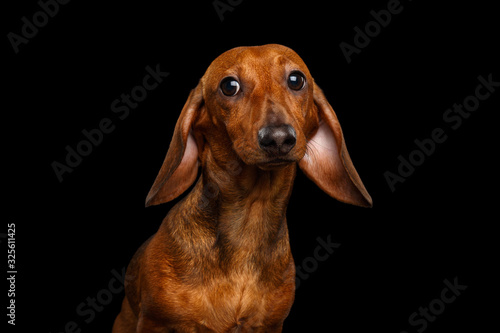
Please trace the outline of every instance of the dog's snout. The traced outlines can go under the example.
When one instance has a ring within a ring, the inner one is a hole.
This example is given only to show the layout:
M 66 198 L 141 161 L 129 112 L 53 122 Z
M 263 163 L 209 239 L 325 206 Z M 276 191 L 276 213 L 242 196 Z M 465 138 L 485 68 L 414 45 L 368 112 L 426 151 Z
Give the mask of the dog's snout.
M 269 126 L 261 128 L 258 133 L 258 139 L 259 145 L 261 149 L 270 154 L 275 155 L 285 155 L 295 146 L 296 142 L 296 133 L 293 127 L 289 125 L 279 125 L 277 126 Z

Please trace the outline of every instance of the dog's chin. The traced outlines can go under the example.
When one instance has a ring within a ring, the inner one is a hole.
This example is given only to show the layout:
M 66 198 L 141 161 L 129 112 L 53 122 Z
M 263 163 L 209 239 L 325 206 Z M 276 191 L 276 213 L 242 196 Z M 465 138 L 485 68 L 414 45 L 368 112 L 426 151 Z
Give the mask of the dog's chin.
M 256 163 L 257 167 L 263 170 L 275 170 L 283 168 L 287 166 L 296 162 L 296 161 L 292 159 L 288 159 L 276 158 L 274 159 L 270 159 L 267 161 Z
M 304 155 L 305 149 L 301 150 L 294 150 L 287 154 L 283 155 L 269 155 L 257 150 L 247 150 L 242 153 L 237 152 L 243 163 L 247 165 L 252 165 L 257 167 L 263 170 L 276 170 L 284 168 L 290 165 L 300 161 Z
M 277 157 L 259 156 L 255 158 L 250 158 L 242 159 L 246 165 L 252 165 L 257 167 L 262 170 L 277 170 L 283 168 L 292 164 L 298 162 L 298 159 L 293 158 L 290 156 Z

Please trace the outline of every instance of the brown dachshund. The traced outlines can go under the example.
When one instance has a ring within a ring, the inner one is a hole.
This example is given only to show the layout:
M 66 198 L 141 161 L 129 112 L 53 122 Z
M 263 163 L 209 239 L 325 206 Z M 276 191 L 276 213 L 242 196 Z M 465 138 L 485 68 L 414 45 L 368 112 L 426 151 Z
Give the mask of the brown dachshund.
M 177 122 L 168 153 L 146 200 L 146 206 L 161 204 L 177 198 L 194 183 L 201 165 L 201 175 L 190 193 L 170 210 L 156 234 L 143 244 L 132 259 L 127 271 L 126 296 L 113 328 L 113 333 L 180 332 L 280 332 L 294 300 L 295 268 L 290 248 L 285 214 L 298 164 L 302 171 L 326 193 L 342 202 L 368 207 L 373 203 L 350 159 L 338 119 L 323 93 L 315 83 L 302 59 L 292 49 L 276 44 L 262 46 L 233 48 L 213 61 L 195 89 L 190 94 Z

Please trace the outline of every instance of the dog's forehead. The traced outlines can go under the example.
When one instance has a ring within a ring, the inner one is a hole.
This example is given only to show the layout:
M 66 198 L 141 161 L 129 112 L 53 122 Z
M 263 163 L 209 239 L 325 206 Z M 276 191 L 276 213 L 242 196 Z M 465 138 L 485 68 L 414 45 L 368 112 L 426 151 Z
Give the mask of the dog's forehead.
M 276 44 L 269 44 L 261 46 L 240 47 L 234 48 L 223 53 L 213 61 L 207 70 L 205 76 L 213 77 L 212 73 L 223 73 L 235 69 L 243 67 L 248 68 L 260 69 L 265 67 L 270 68 L 274 68 L 277 66 L 294 65 L 305 71 L 308 71 L 306 65 L 297 53 L 291 49 L 282 45 Z

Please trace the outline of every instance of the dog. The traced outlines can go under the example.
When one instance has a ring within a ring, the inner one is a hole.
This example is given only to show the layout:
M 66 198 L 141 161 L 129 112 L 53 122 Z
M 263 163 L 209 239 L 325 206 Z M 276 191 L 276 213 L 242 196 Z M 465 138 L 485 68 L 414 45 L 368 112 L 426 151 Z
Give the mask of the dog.
M 351 161 L 337 116 L 300 57 L 291 49 L 281 45 L 270 44 L 265 46 L 238 47 L 225 52 L 214 60 L 188 98 L 177 121 L 168 152 L 146 200 L 146 206 L 157 205 L 173 200 L 188 189 L 200 175 L 191 192 L 170 210 L 156 233 L 139 248 L 128 266 L 124 301 L 113 327 L 113 333 L 180 332 L 280 332 L 294 300 L 295 282 L 295 267 L 290 248 L 285 214 L 298 164 L 305 175 L 330 196 L 342 202 L 371 208 L 372 200 Z

